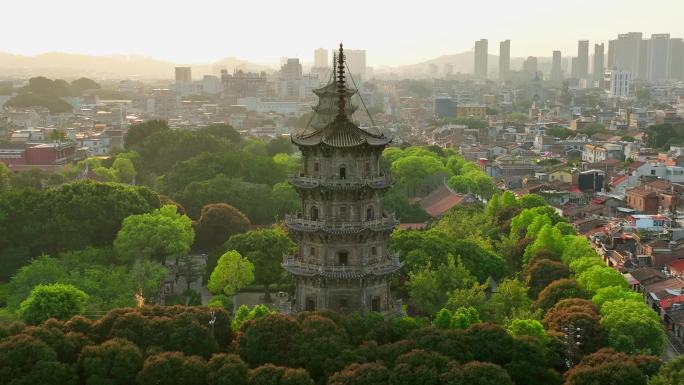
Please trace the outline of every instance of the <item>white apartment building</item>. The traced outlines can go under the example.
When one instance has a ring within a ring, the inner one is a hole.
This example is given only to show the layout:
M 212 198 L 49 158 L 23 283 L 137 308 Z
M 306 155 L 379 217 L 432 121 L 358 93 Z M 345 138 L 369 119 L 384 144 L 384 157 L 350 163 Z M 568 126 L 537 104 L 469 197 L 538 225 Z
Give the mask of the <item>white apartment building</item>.
M 609 96 L 619 98 L 627 98 L 631 96 L 630 88 L 631 86 L 631 73 L 626 70 L 619 70 L 615 68 L 609 71 L 610 86 L 609 91 Z

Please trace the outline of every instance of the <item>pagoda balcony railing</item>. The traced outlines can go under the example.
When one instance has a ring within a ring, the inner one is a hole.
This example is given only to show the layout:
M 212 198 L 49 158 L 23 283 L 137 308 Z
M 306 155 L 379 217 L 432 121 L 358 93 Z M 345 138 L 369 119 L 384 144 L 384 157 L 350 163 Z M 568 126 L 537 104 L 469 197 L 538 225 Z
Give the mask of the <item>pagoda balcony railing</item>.
M 331 189 L 340 190 L 344 190 L 355 189 L 366 186 L 373 188 L 386 188 L 392 185 L 394 181 L 391 175 L 387 174 L 373 177 L 362 177 L 356 178 L 352 177 L 348 178 L 330 178 L 319 176 L 309 176 L 301 174 L 293 174 L 288 177 L 289 182 L 296 187 L 305 188 L 314 188 L 319 186 Z
M 311 275 L 333 275 L 351 277 L 372 274 L 376 275 L 389 274 L 398 271 L 403 265 L 399 258 L 398 254 L 394 255 L 387 255 L 380 260 L 371 263 L 355 265 L 335 265 L 321 264 L 302 261 L 298 255 L 283 255 L 282 265 L 284 269 L 294 274 Z
M 285 224 L 290 228 L 294 230 L 305 231 L 316 231 L 320 230 L 330 232 L 348 232 L 359 231 L 365 229 L 369 229 L 378 231 L 389 230 L 395 227 L 398 223 L 394 213 L 384 217 L 377 219 L 361 221 L 350 221 L 338 219 L 325 219 L 321 218 L 314 220 L 303 218 L 301 214 L 293 215 L 285 215 Z

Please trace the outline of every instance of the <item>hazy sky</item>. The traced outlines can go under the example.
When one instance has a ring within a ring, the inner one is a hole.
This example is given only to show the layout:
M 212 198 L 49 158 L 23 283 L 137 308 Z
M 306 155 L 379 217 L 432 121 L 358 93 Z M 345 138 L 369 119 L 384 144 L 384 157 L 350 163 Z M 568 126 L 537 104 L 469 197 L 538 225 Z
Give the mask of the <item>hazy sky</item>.
M 561 49 L 564 55 L 576 55 L 576 40 L 589 39 L 592 49 L 595 42 L 604 42 L 620 33 L 638 30 L 646 35 L 669 32 L 673 37 L 684 37 L 684 0 L 421 0 L 417 1 L 399 0 L 330 1 L 262 0 L 241 1 L 223 0 L 114 0 L 107 1 L 78 0 L 4 0 L 0 25 L 0 51 L 22 54 L 33 54 L 54 51 L 102 55 L 117 54 L 138 54 L 183 63 L 212 62 L 224 57 L 233 56 L 259 63 L 277 63 L 280 56 L 299 57 L 305 62 L 312 61 L 313 48 L 330 47 L 342 41 L 349 48 L 367 48 L 367 61 L 370 66 L 410 64 L 442 55 L 470 50 L 478 38 L 489 38 L 489 53 L 497 54 L 499 40 L 512 39 L 511 56 L 549 56 L 552 50 Z

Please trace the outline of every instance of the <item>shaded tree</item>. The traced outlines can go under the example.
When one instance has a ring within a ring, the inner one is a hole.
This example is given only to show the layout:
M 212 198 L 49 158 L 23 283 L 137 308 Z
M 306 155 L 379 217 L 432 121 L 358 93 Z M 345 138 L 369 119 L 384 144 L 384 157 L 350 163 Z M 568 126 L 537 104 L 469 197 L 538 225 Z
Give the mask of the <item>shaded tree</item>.
M 207 372 L 207 363 L 198 357 L 188 357 L 179 352 L 164 352 L 148 357 L 145 361 L 142 369 L 137 375 L 137 382 L 141 385 L 155 384 L 176 385 L 204 385 Z
M 229 204 L 221 203 L 205 205 L 202 209 L 199 220 L 195 224 L 196 239 L 195 240 L 195 246 L 201 249 L 211 251 L 221 246 L 234 234 L 244 232 L 248 230 L 250 226 L 250 221 L 243 213 Z
M 514 385 L 506 370 L 495 364 L 487 362 L 472 361 L 462 365 L 454 364 L 450 365 L 450 370 L 442 375 L 442 384 L 447 385 Z
M 301 325 L 290 317 L 278 314 L 269 314 L 263 317 L 247 321 L 242 326 L 236 341 L 238 351 L 241 357 L 253 367 L 269 363 L 288 366 L 296 364 L 298 358 L 289 353 L 295 351 L 301 339 Z
M 126 149 L 130 149 L 143 141 L 151 135 L 158 132 L 169 130 L 169 128 L 166 121 L 158 120 L 151 120 L 146 122 L 133 125 L 128 129 L 124 138 L 124 146 Z
M 88 90 L 94 90 L 102 88 L 98 83 L 88 78 L 82 77 L 72 81 L 71 84 L 71 89 L 77 96 Z
M 208 362 L 207 385 L 246 385 L 248 380 L 249 368 L 247 364 L 241 360 L 239 356 L 234 354 L 214 354 Z
M 126 385 L 134 383 L 137 372 L 141 370 L 143 363 L 143 358 L 140 350 L 136 345 L 129 341 L 124 339 L 113 338 L 99 345 L 93 345 L 87 346 L 82 350 L 78 360 L 78 368 L 81 378 L 86 384 L 93 385 L 101 384 L 116 385 Z
M 292 369 L 287 367 L 277 366 L 270 364 L 265 364 L 250 371 L 248 385 L 313 385 L 314 383 L 307 372 L 302 369 Z
M 565 328 L 571 329 L 576 328 L 581 328 L 582 342 L 576 353 L 582 355 L 591 353 L 606 345 L 606 336 L 604 327 L 602 326 L 601 317 L 598 315 L 596 306 L 590 301 L 582 299 L 573 298 L 561 300 L 550 310 L 546 314 L 542 322 L 546 326 L 547 330 L 554 330 L 561 333 L 565 332 Z
M 414 384 L 435 385 L 439 384 L 440 375 L 446 371 L 448 361 L 447 357 L 435 352 L 427 351 L 419 349 L 415 349 L 402 355 L 397 359 L 396 364 L 390 374 L 390 382 L 394 385 L 410 385 Z
M 343 370 L 335 373 L 328 378 L 328 385 L 389 385 L 390 371 L 383 365 L 379 363 L 354 363 L 344 368 Z
M 283 275 L 283 271 L 281 265 L 282 258 L 284 254 L 290 253 L 294 250 L 295 245 L 282 230 L 275 228 L 270 229 L 262 229 L 234 235 L 226 242 L 225 247 L 228 250 L 235 250 L 254 264 L 255 268 L 254 274 L 256 281 L 264 286 L 265 294 L 265 301 L 270 301 L 270 293 L 269 289 L 270 285 L 279 282 Z
M 536 298 L 542 290 L 548 286 L 551 282 L 568 277 L 570 273 L 569 267 L 561 262 L 545 259 L 537 259 L 534 263 L 528 266 L 523 273 L 525 277 L 527 285 L 529 286 L 529 294 L 531 298 Z
M 580 298 L 587 299 L 591 296 L 573 279 L 561 279 L 552 282 L 543 289 L 539 294 L 535 303 L 535 307 L 545 310 L 552 308 L 555 304 L 564 299 L 575 298 Z

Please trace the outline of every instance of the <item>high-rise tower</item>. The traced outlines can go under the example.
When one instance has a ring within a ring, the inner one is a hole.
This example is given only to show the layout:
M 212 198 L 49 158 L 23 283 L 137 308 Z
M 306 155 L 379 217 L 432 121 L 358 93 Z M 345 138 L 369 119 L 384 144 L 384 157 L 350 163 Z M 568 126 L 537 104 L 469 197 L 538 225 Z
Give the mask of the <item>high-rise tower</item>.
M 555 50 L 553 53 L 552 59 L 551 80 L 554 81 L 561 81 L 563 78 L 562 62 L 561 51 Z
M 604 44 L 602 43 L 600 44 L 595 44 L 594 48 L 593 67 L 592 75 L 594 80 L 597 81 L 603 79 L 605 72 L 604 57 L 605 59 L 604 48 Z
M 579 40 L 578 43 L 578 54 L 576 58 L 575 66 L 573 66 L 573 77 L 581 79 L 587 78 L 588 74 L 589 58 L 589 40 Z
M 510 40 L 507 40 L 500 42 L 499 57 L 499 81 L 504 81 L 508 79 L 510 71 Z
M 292 276 L 295 284 L 294 311 L 313 310 L 323 308 L 342 312 L 367 311 L 386 312 L 392 310 L 393 303 L 390 294 L 390 277 L 402 267 L 398 257 L 391 255 L 388 249 L 389 234 L 398 222 L 394 216 L 383 212 L 383 197 L 393 180 L 380 169 L 380 159 L 382 152 L 392 139 L 380 133 L 360 128 L 351 121 L 348 100 L 352 93 L 346 84 L 344 51 L 341 44 L 337 59 L 337 73 L 334 82 L 337 98 L 337 112 L 334 119 L 322 128 L 315 128 L 293 136 L 292 141 L 302 150 L 304 170 L 288 179 L 302 199 L 302 213 L 286 216 L 286 225 L 297 238 L 299 249 L 297 254 L 284 257 L 282 265 Z M 330 92 L 330 84 L 317 93 L 320 97 Z M 328 106 L 321 106 L 319 113 L 328 112 Z
M 475 42 L 474 57 L 474 74 L 477 79 L 481 79 L 485 80 L 487 79 L 488 59 L 488 39 L 481 39 Z

